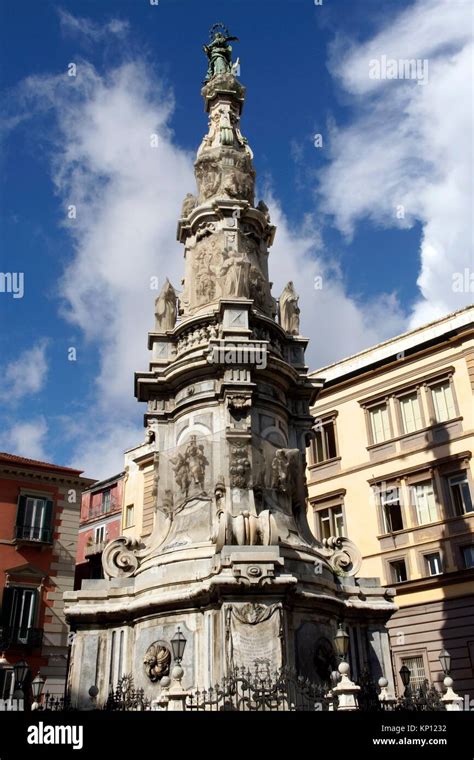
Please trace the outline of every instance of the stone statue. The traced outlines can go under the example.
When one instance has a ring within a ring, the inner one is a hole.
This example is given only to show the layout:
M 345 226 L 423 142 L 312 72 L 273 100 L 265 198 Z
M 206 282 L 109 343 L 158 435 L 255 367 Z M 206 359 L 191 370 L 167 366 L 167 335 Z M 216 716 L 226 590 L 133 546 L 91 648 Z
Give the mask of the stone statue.
M 288 472 L 290 463 L 287 454 L 288 449 L 280 449 L 275 452 L 271 467 L 272 469 L 272 476 L 271 483 L 272 487 L 281 492 L 286 494 L 289 485 L 288 478 Z
M 173 471 L 175 475 L 175 480 L 180 489 L 182 494 L 187 498 L 190 484 L 189 469 L 188 463 L 184 455 L 178 453 L 176 457 L 170 459 L 173 466 Z
M 166 281 L 159 295 L 155 301 L 155 331 L 161 333 L 171 330 L 175 327 L 177 306 L 177 293 L 167 278 Z
M 207 82 L 214 76 L 218 74 L 232 73 L 232 59 L 231 61 L 232 48 L 228 43 L 232 41 L 238 41 L 238 37 L 229 36 L 229 33 L 222 23 L 217 23 L 212 26 L 210 30 L 210 35 L 211 41 L 208 45 L 204 45 L 203 49 L 208 58 L 208 70 L 204 81 Z
M 186 218 L 197 205 L 197 198 L 191 193 L 187 193 L 184 200 L 182 205 L 181 216 L 182 218 Z
M 286 286 L 281 295 L 279 300 L 280 312 L 280 324 L 285 331 L 291 335 L 299 335 L 300 319 L 300 310 L 298 306 L 298 302 L 299 298 L 294 288 L 293 282 L 290 281 Z
M 200 486 L 203 490 L 204 486 L 205 468 L 209 463 L 204 453 L 204 446 L 201 444 L 197 444 L 197 440 L 195 435 L 193 435 L 185 451 L 185 457 L 186 463 L 189 469 L 189 473 L 194 484 Z

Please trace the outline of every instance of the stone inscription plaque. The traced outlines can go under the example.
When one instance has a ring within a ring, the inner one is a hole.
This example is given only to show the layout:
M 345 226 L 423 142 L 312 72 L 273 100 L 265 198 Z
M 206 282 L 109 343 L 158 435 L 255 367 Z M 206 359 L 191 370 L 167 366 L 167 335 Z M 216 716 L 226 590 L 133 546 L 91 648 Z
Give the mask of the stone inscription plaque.
M 233 604 L 226 609 L 228 633 L 227 639 L 229 644 L 228 659 L 228 668 L 241 667 L 254 669 L 256 664 L 267 667 L 272 671 L 279 669 L 282 665 L 280 629 L 280 605 L 265 605 L 248 603 L 250 604 Z

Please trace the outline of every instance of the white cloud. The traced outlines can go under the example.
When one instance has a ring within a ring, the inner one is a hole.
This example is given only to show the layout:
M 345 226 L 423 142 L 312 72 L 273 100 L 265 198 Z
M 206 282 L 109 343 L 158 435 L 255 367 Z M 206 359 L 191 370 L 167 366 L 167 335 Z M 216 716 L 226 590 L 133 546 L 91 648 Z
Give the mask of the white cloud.
M 65 221 L 73 243 L 74 253 L 58 287 L 63 301 L 63 316 L 79 327 L 88 340 L 99 346 L 100 364 L 94 396 L 96 400 L 85 415 L 88 421 L 77 433 L 77 443 L 73 461 L 78 467 L 91 466 L 90 475 L 102 477 L 123 467 L 123 450 L 143 438 L 142 409 L 133 398 L 133 371 L 148 369 L 147 332 L 154 326 L 154 300 L 158 293 L 150 288 L 151 278 L 157 276 L 161 285 L 167 276 L 179 288 L 184 271 L 182 247 L 175 241 L 176 225 L 184 195 L 195 187 L 191 155 L 175 146 L 168 124 L 174 106 L 171 94 L 162 90 L 148 67 L 140 62 L 124 64 L 101 77 L 87 61 L 79 61 L 77 81 L 70 83 L 66 77 L 31 77 L 23 82 L 20 95 L 25 115 L 50 108 L 58 121 L 51 172 L 64 213 L 70 205 L 76 205 L 77 219 Z M 152 135 L 158 135 L 158 146 L 153 148 Z M 91 424 L 96 432 L 90 436 Z
M 4 433 L 0 436 L 0 445 L 3 450 L 13 454 L 30 458 L 46 461 L 48 458 L 46 451 L 46 439 L 48 431 L 47 423 L 43 417 L 39 417 L 29 421 L 21 422 L 12 426 L 8 432 Z
M 452 287 L 454 274 L 468 267 L 473 271 L 472 236 L 473 179 L 472 168 L 472 7 L 470 2 L 443 0 L 419 0 L 394 18 L 370 40 L 358 45 L 339 40 L 333 51 L 331 69 L 343 88 L 351 94 L 357 115 L 349 125 L 331 130 L 331 164 L 322 172 L 320 188 L 323 209 L 332 216 L 337 227 L 349 237 L 360 219 L 368 218 L 376 224 L 388 227 L 410 226 L 417 220 L 422 226 L 419 278 L 420 298 L 414 308 L 408 327 L 412 327 L 464 306 L 473 300 L 472 292 L 456 292 Z M 429 82 L 422 86 L 411 80 L 369 79 L 369 63 L 384 56 L 396 59 L 428 59 Z M 399 206 L 404 206 L 405 219 L 397 219 Z
M 109 21 L 103 24 L 98 24 L 87 18 L 78 17 L 62 9 L 58 9 L 58 13 L 62 30 L 67 33 L 78 36 L 82 36 L 96 42 L 101 40 L 110 35 L 115 35 L 122 38 L 129 30 L 129 22 L 117 18 L 113 18 Z
M 277 298 L 287 282 L 292 280 L 300 297 L 301 323 L 301 333 L 311 339 L 306 356 L 307 362 L 312 370 L 381 341 L 403 330 L 404 318 L 395 295 L 390 293 L 384 293 L 369 302 L 359 303 L 347 293 L 347 287 L 335 261 L 323 250 L 318 230 L 313 228 L 310 221 L 300 233 L 291 229 L 277 201 L 270 197 L 269 204 L 273 222 L 277 227 L 275 241 L 270 251 L 269 263 L 270 279 L 274 281 L 273 293 Z
M 124 467 L 124 461 L 123 452 L 127 449 L 137 445 L 143 440 L 143 426 L 132 422 L 101 418 L 95 426 L 95 434 L 90 437 L 90 420 L 84 425 L 76 439 L 76 445 L 73 456 L 67 465 L 82 470 L 89 476 L 99 479 L 105 478 L 121 472 Z
M 47 341 L 43 340 L 36 345 L 22 352 L 17 359 L 7 365 L 0 379 L 0 399 L 5 403 L 16 402 L 23 398 L 39 392 L 44 387 L 48 372 L 48 366 L 46 357 Z

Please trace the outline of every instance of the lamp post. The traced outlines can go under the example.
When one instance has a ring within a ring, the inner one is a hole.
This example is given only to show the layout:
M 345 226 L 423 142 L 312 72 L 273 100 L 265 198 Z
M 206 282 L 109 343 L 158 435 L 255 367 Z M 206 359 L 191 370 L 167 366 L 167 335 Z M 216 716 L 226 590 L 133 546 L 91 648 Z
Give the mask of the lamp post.
M 15 682 L 15 689 L 13 695 L 13 699 L 20 700 L 25 700 L 25 695 L 23 689 L 23 685 L 29 671 L 29 667 L 26 661 L 22 660 L 22 661 L 16 663 L 13 667 Z
M 182 632 L 179 626 L 178 627 L 175 636 L 171 639 L 171 643 L 174 660 L 179 666 L 183 658 L 186 645 L 187 641 Z
M 451 667 L 451 658 L 450 653 L 444 649 L 439 653 L 439 660 L 445 677 L 444 678 L 443 683 L 446 688 L 446 692 L 441 698 L 442 703 L 444 704 L 447 711 L 460 711 L 461 709 L 462 698 L 453 691 L 453 680 L 449 675 Z
M 339 623 L 339 627 L 334 639 L 334 642 L 337 654 L 341 660 L 345 661 L 346 659 L 349 647 L 349 636 L 343 628 L 342 623 Z
M 378 698 L 384 709 L 392 710 L 397 701 L 395 696 L 389 693 L 388 688 L 388 679 L 383 676 L 378 679 L 378 685 L 380 689 L 379 693 Z
M 171 640 L 171 645 L 174 663 L 175 663 L 171 672 L 172 681 L 167 694 L 167 711 L 185 711 L 185 702 L 188 692 L 184 691 L 181 682 L 184 672 L 181 664 L 186 646 L 187 641 L 178 625 L 176 633 Z
M 439 655 L 439 659 L 444 675 L 447 676 L 449 675 L 451 667 L 451 658 L 450 654 L 447 650 L 443 649 Z
M 34 710 L 41 709 L 39 705 L 45 682 L 45 680 L 38 672 L 34 680 L 32 681 L 31 686 L 32 691 L 33 701 L 31 708 L 32 712 Z
M 343 627 L 341 622 L 334 638 L 334 645 L 337 653 L 341 661 L 338 666 L 338 671 L 341 677 L 339 682 L 331 691 L 333 696 L 338 696 L 338 702 L 337 710 L 341 711 L 358 710 L 357 695 L 361 688 L 350 680 L 350 667 L 346 660 L 349 647 L 349 636 Z

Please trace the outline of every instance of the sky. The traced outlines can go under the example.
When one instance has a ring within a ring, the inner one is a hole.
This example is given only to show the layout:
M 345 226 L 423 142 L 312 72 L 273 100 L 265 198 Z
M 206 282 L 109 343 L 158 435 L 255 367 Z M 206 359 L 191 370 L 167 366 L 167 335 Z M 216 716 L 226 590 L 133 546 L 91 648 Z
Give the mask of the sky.
M 470 0 L 230 0 L 103 0 L 1 0 L 0 5 L 0 325 L 0 450 L 79 468 L 89 477 L 105 478 L 123 469 L 123 451 L 143 441 L 143 407 L 133 397 L 133 373 L 148 370 L 147 331 L 153 329 L 154 284 L 168 277 L 178 288 L 183 274 L 183 249 L 176 240 L 176 225 L 184 195 L 195 190 L 192 160 L 208 125 L 200 90 L 207 66 L 202 48 L 212 24 L 221 20 L 237 38 L 233 55 L 240 58 L 240 81 L 248 88 L 241 127 L 254 152 L 258 198 L 265 199 L 278 230 L 268 263 L 275 296 L 292 279 L 300 296 L 302 333 L 311 339 L 306 358 L 311 371 L 467 305 L 474 300 L 472 228 L 473 162 L 472 4 Z

